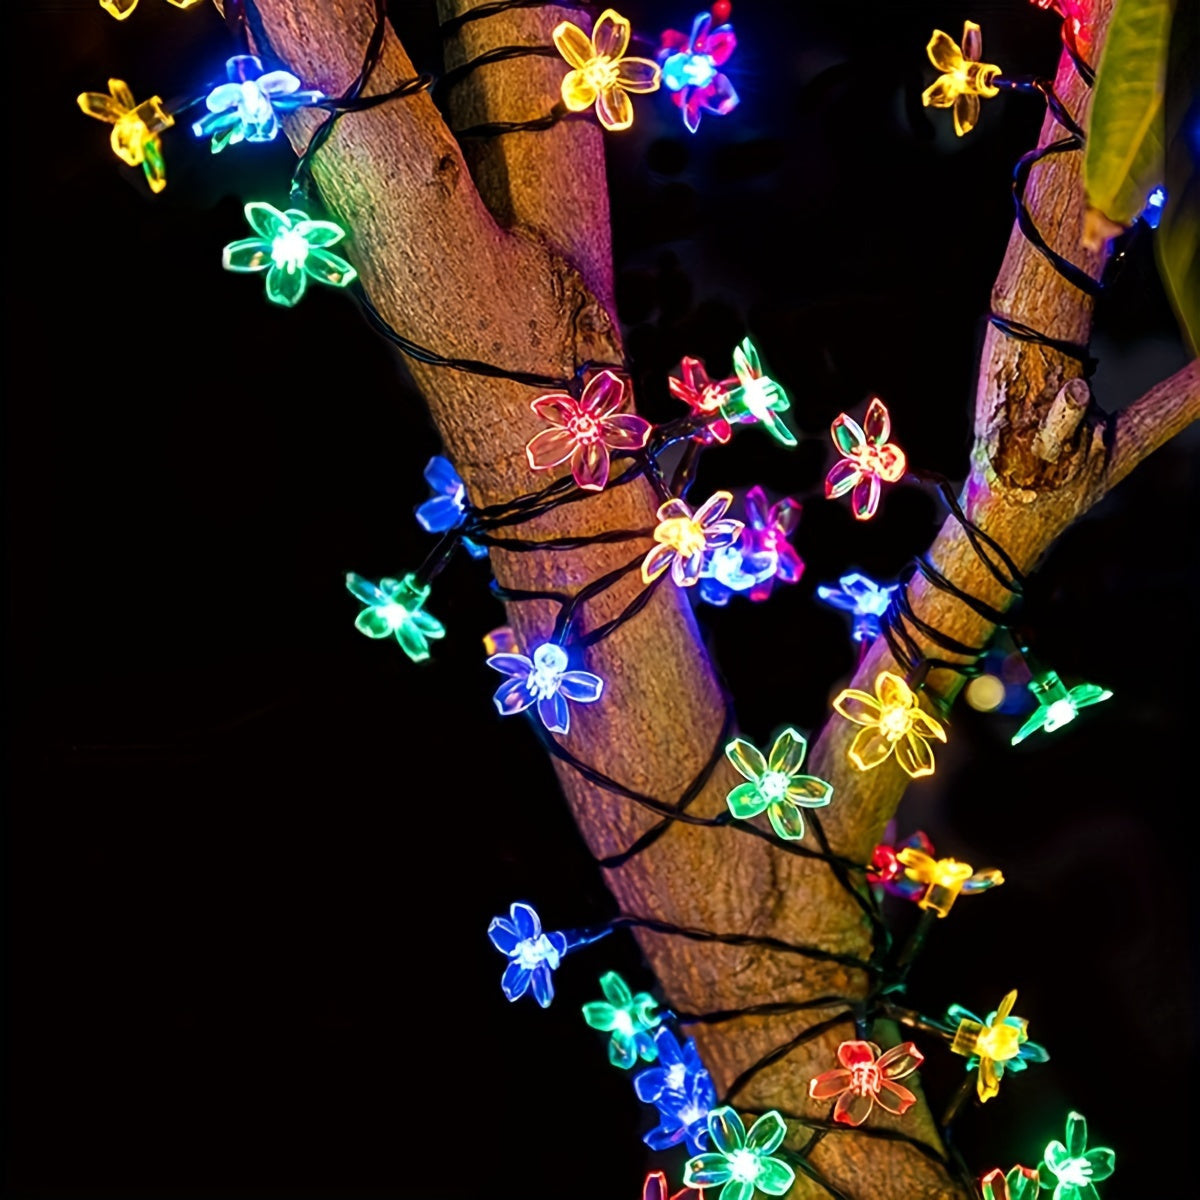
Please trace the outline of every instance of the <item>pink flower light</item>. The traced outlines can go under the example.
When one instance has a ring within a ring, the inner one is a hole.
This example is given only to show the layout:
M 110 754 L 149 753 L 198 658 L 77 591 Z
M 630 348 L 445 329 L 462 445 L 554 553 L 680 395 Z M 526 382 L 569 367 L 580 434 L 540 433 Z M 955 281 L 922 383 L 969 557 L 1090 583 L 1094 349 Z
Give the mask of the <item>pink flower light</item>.
M 878 397 L 871 400 L 862 428 L 844 412 L 832 422 L 831 433 L 835 444 L 843 456 L 828 472 L 825 483 L 826 498 L 833 499 L 851 491 L 851 508 L 856 519 L 865 520 L 873 516 L 878 507 L 882 483 L 895 483 L 904 475 L 907 465 L 905 453 L 897 444 L 888 441 L 891 430 L 888 409 Z

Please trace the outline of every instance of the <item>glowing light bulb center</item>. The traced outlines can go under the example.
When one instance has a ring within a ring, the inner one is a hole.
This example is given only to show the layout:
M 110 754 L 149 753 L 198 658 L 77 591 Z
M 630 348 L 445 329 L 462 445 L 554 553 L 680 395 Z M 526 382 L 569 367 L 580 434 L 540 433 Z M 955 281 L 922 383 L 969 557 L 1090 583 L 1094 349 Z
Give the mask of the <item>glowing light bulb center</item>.
M 700 395 L 700 408 L 706 412 L 714 412 L 719 410 L 725 398 L 725 390 L 719 383 L 712 383 L 705 387 Z
M 729 1157 L 728 1162 L 732 1177 L 740 1182 L 751 1183 L 758 1177 L 760 1170 L 759 1160 L 754 1153 L 746 1149 L 738 1149 Z
M 706 1110 L 695 1104 L 690 1104 L 679 1109 L 679 1121 L 686 1127 L 704 1118 L 707 1114 Z
M 748 411 L 761 420 L 770 409 L 771 391 L 771 381 L 764 376 L 750 380 L 743 385 L 742 399 Z
M 520 942 L 516 948 L 515 958 L 523 968 L 531 970 L 535 968 L 548 958 L 557 959 L 557 955 L 547 937 L 544 934 L 537 938 L 528 938 Z M 553 967 L 557 965 L 556 961 L 552 963 Z
M 1083 1187 L 1089 1184 L 1092 1178 L 1092 1168 L 1085 1158 L 1080 1157 L 1068 1161 L 1061 1170 L 1057 1172 L 1059 1183 Z
M 385 616 L 390 628 L 394 631 L 403 625 L 410 619 L 410 613 L 403 605 L 396 603 L 390 603 L 385 610 Z
M 790 778 L 786 773 L 778 771 L 768 771 L 758 780 L 758 787 L 762 795 L 771 800 L 776 800 L 785 794 L 790 782 Z
M 683 1063 L 675 1063 L 667 1070 L 666 1077 L 666 1088 L 672 1090 L 678 1091 L 682 1089 L 686 1081 L 687 1070 Z
M 889 741 L 896 741 L 907 733 L 912 723 L 906 707 L 898 705 L 893 705 L 884 708 L 881 714 L 879 727 Z
M 535 696 L 542 698 L 554 695 L 558 690 L 562 675 L 568 664 L 566 653 L 558 646 L 552 643 L 547 643 L 537 648 L 533 656 L 534 668 L 528 679 L 528 687 Z
M 295 230 L 289 229 L 280 232 L 273 240 L 271 254 L 274 265 L 291 273 L 301 269 L 309 253 L 309 245 L 305 238 Z
M 1004 1061 L 1014 1058 L 1020 1051 L 1020 1030 L 1008 1024 L 1000 1024 L 983 1029 L 978 1036 L 976 1044 L 978 1053 L 994 1061 Z
M 634 1023 L 629 1013 L 623 1010 L 618 1010 L 615 1015 L 613 1028 L 620 1033 L 628 1037 L 632 1037 L 635 1033 Z
M 717 68 L 711 56 L 705 53 L 695 53 L 684 51 L 667 57 L 663 65 L 662 73 L 665 86 L 672 91 L 678 91 L 685 87 L 706 87 L 717 74 Z
M 618 79 L 618 68 L 616 63 L 605 55 L 589 61 L 582 69 L 582 74 L 587 83 L 597 91 L 601 92 L 614 86 Z
M 668 519 L 660 523 L 657 532 L 657 540 L 675 549 L 682 555 L 689 557 L 703 552 L 705 548 L 705 534 L 699 524 L 688 518 L 677 517 Z
M 1047 709 L 1044 727 L 1046 731 L 1052 731 L 1072 721 L 1077 714 L 1075 706 L 1070 699 L 1065 698 L 1054 701 Z
M 568 428 L 577 442 L 585 444 L 595 442 L 599 436 L 600 430 L 598 422 L 588 414 L 579 414 L 571 418 L 568 422 Z
M 850 1085 L 856 1094 L 861 1095 L 873 1094 L 879 1090 L 881 1076 L 878 1067 L 873 1063 L 858 1063 L 850 1068 L 851 1076 L 851 1081 Z

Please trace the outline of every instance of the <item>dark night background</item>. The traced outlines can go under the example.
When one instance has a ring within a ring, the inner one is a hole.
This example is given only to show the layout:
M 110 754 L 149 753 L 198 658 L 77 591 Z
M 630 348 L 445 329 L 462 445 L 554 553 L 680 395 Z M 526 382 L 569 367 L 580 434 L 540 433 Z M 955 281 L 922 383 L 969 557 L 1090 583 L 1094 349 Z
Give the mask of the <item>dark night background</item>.
M 78 113 L 73 97 L 119 75 L 143 97 L 185 95 L 220 73 L 229 42 L 213 9 L 182 12 L 152 0 L 119 25 L 88 0 L 45 2 L 13 12 L 8 51 L 20 74 L 11 96 L 7 449 L 10 748 L 6 836 L 8 1194 L 30 1200 L 281 1198 L 636 1197 L 650 1157 L 638 1138 L 652 1122 L 577 1011 L 606 968 L 651 986 L 631 940 L 619 935 L 566 963 L 551 1010 L 505 1002 L 485 925 L 514 898 L 530 899 L 553 929 L 601 921 L 613 907 L 527 727 L 496 716 L 480 636 L 502 620 L 482 563 L 454 562 L 429 602 L 450 633 L 423 667 L 355 632 L 346 570 L 376 578 L 413 568 L 431 543 L 410 516 L 438 438 L 397 362 L 344 297 L 314 286 L 294 312 L 268 306 L 260 282 L 221 272 L 220 247 L 244 233 L 244 199 L 282 200 L 292 156 L 285 145 L 234 147 L 215 159 L 180 126 L 165 136 L 169 186 L 159 198 L 108 152 L 108 129 Z M 940 517 L 929 494 L 899 487 L 868 526 L 818 498 L 832 416 L 881 393 L 914 464 L 963 477 L 982 317 L 1010 226 L 1010 165 L 1035 139 L 1043 108 L 1019 96 L 987 102 L 979 130 L 958 142 L 948 114 L 921 110 L 929 31 L 981 21 L 986 55 L 1016 73 L 1053 71 L 1057 23 L 1024 1 L 808 4 L 739 0 L 732 74 L 743 105 L 689 138 L 665 95 L 639 99 L 634 130 L 608 140 L 620 309 L 646 415 L 675 415 L 662 376 L 687 351 L 721 371 L 746 331 L 791 393 L 802 446 L 789 455 L 752 431 L 706 459 L 698 491 L 753 484 L 810 498 L 797 539 L 808 573 L 765 605 L 703 610 L 703 624 L 752 738 L 786 721 L 814 730 L 853 665 L 846 624 L 812 593 L 852 567 L 886 580 L 929 543 Z M 1033 1164 L 1074 1106 L 1119 1159 L 1104 1200 L 1182 1196 L 1196 1007 L 1192 830 L 1197 574 L 1195 429 L 1156 456 L 1058 544 L 1034 579 L 1029 615 L 1041 654 L 1069 681 L 1102 681 L 1116 696 L 1058 735 L 1008 747 L 1017 718 L 958 710 L 935 779 L 913 786 L 900 812 L 901 832 L 924 827 L 942 852 L 1005 869 L 1008 885 L 940 922 L 912 978 L 912 1002 L 934 1014 L 953 1000 L 986 1013 L 1011 986 L 1052 1062 L 1006 1082 L 998 1099 L 960 1120 L 960 1144 L 973 1166 Z M 1120 407 L 1185 360 L 1145 237 L 1133 246 L 1098 315 L 1096 391 L 1103 406 Z M 417 66 L 438 69 L 431 2 L 392 6 Z M 688 27 L 697 2 L 626 3 L 640 31 Z M 938 1107 L 961 1077 L 962 1063 L 932 1048 L 924 1082 Z M 658 1160 L 677 1178 L 683 1155 Z

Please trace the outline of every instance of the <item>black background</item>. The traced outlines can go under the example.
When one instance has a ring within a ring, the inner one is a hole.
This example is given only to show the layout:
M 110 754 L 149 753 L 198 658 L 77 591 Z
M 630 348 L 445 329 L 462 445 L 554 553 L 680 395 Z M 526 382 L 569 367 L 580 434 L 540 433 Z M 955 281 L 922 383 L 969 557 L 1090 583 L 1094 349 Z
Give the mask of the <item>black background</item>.
M 169 187 L 157 198 L 108 152 L 107 129 L 79 115 L 73 96 L 123 76 L 137 95 L 182 96 L 219 74 L 229 43 L 212 9 L 185 12 L 148 0 L 122 25 L 83 1 L 24 5 L 10 26 L 10 175 L 7 451 L 10 745 L 6 843 L 8 1194 L 32 1200 L 155 1197 L 635 1197 L 650 1159 L 638 1137 L 652 1122 L 577 1011 L 606 968 L 651 986 L 631 941 L 618 936 L 564 966 L 554 1007 L 505 1003 L 486 922 L 516 897 L 534 901 L 552 928 L 595 923 L 613 909 L 527 728 L 496 717 L 480 636 L 503 619 L 481 563 L 455 562 L 429 601 L 450 632 L 423 667 L 355 632 L 347 569 L 375 578 L 412 569 L 430 544 L 410 516 L 438 438 L 397 363 L 344 297 L 315 287 L 294 312 L 265 304 L 260 282 L 220 271 L 220 247 L 243 234 L 245 199 L 284 200 L 288 148 L 237 146 L 214 159 L 181 128 L 166 135 Z M 982 315 L 1010 226 L 1009 171 L 1042 120 L 1035 100 L 992 100 L 972 137 L 955 140 L 948 115 L 920 109 L 928 31 L 981 21 L 987 57 L 1019 73 L 1054 69 L 1056 21 L 1025 3 L 741 3 L 732 14 L 741 42 L 730 68 L 743 105 L 689 138 L 665 96 L 639 99 L 634 130 L 609 141 L 620 308 L 646 414 L 673 416 L 662 375 L 684 351 L 705 356 L 716 374 L 746 331 L 791 393 L 802 445 L 790 455 L 751 431 L 706 460 L 698 490 L 755 483 L 810 498 L 797 539 L 808 573 L 765 605 L 704 609 L 704 625 L 752 737 L 787 721 L 815 730 L 853 662 L 842 619 L 813 602 L 813 588 L 855 566 L 887 579 L 931 540 L 940 512 L 926 493 L 895 488 L 868 526 L 817 498 L 831 417 L 878 391 L 914 464 L 963 477 Z M 1034 1161 L 1074 1106 L 1119 1156 L 1106 1200 L 1183 1196 L 1195 1005 L 1192 849 L 1196 572 L 1194 430 L 1160 453 L 1060 542 L 1036 576 L 1030 610 L 1041 653 L 1069 681 L 1101 681 L 1117 695 L 1057 736 L 1008 747 L 1016 718 L 958 712 L 935 778 L 910 789 L 900 828 L 924 827 L 944 852 L 1004 868 L 1009 883 L 942 921 L 912 979 L 913 1002 L 934 1013 L 953 1000 L 986 1013 L 1010 986 L 1051 1056 L 960 1122 L 960 1144 L 977 1167 Z M 1185 360 L 1143 239 L 1099 308 L 1095 392 L 1117 408 Z M 401 3 L 394 15 L 419 66 L 437 68 L 432 4 Z M 637 29 L 686 28 L 698 4 L 627 4 Z M 961 1078 L 962 1063 L 934 1051 L 924 1081 L 938 1104 Z

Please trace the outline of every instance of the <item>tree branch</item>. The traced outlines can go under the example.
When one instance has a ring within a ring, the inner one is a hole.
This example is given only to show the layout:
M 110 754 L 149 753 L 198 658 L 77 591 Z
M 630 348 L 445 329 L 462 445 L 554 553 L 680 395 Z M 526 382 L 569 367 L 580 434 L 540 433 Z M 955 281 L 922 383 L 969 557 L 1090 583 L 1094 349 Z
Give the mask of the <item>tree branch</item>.
M 1104 482 L 1106 490 L 1114 486 L 1154 451 L 1200 418 L 1200 360 L 1193 360 L 1169 378 L 1161 382 L 1112 418 L 1113 440 L 1111 460 Z

